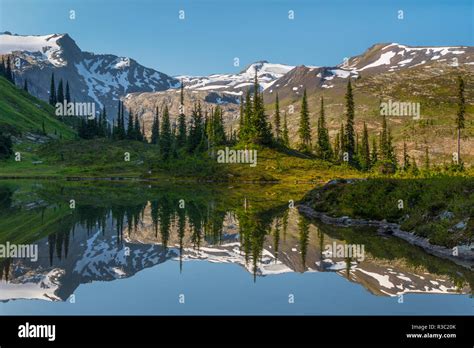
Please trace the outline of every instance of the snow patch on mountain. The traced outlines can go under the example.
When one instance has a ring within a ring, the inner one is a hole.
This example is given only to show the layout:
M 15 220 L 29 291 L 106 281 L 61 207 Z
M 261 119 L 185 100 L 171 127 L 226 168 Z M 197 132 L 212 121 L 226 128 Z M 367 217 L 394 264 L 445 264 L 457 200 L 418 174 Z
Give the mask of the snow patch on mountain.
M 227 93 L 235 95 L 242 95 L 243 90 L 253 85 L 256 72 L 258 81 L 262 90 L 265 90 L 271 86 L 278 79 L 294 68 L 294 66 L 264 62 L 257 62 L 250 65 L 245 69 L 239 73 L 235 74 L 215 74 L 207 76 L 190 76 L 186 75 L 176 76 L 176 78 L 182 81 L 187 89 L 202 91 L 207 91 L 218 90 L 224 93 Z
M 37 273 L 32 275 L 28 273 L 17 278 L 12 281 L 0 281 L 0 301 L 4 301 L 14 299 L 36 299 L 52 301 L 58 301 L 62 300 L 54 294 L 61 284 L 59 280 L 64 274 L 64 270 L 58 268 L 54 268 L 44 273 Z
M 360 69 L 357 70 L 361 71 L 366 70 L 366 69 L 376 67 L 383 65 L 389 65 L 391 61 L 391 57 L 392 59 L 396 54 L 396 52 L 389 51 L 382 54 L 381 55 L 378 60 Z
M 23 51 L 33 53 L 40 53 L 39 57 L 43 60 L 49 61 L 53 66 L 58 67 L 64 66 L 67 64 L 60 55 L 62 51 L 57 42 L 63 35 L 53 34 L 54 35 L 34 36 L 25 36 L 2 34 L 0 37 L 0 54 L 10 54 L 17 51 Z

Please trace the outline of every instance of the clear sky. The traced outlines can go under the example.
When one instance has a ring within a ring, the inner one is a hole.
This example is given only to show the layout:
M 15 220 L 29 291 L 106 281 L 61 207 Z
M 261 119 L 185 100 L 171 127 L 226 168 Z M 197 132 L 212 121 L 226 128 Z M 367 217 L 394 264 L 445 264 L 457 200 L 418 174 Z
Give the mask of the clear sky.
M 343 58 L 359 54 L 376 42 L 396 42 L 411 45 L 473 45 L 474 15 L 473 0 L 289 0 L 40 0 L 0 0 L 0 30 L 24 35 L 29 34 L 69 33 L 82 50 L 131 57 L 144 65 L 171 75 L 187 74 L 198 75 L 240 71 L 246 65 L 258 60 L 294 65 L 337 65 Z M 69 19 L 69 10 L 76 10 L 76 20 Z M 179 10 L 185 10 L 185 20 L 179 20 Z M 240 67 L 234 67 L 234 57 L 240 58 Z M 397 19 L 399 10 L 403 11 L 404 20 Z M 294 10 L 294 19 L 290 20 L 287 13 Z

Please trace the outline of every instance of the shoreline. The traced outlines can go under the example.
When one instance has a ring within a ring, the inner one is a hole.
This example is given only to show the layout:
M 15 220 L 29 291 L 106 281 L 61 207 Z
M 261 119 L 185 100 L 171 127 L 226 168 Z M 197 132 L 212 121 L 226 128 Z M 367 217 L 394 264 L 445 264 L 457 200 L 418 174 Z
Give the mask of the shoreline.
M 465 246 L 460 250 L 458 256 L 453 256 L 453 250 L 449 248 L 437 245 L 431 244 L 428 239 L 414 235 L 413 233 L 401 230 L 400 225 L 384 221 L 372 220 L 353 219 L 348 217 L 332 217 L 324 213 L 316 211 L 306 204 L 301 203 L 297 205 L 298 212 L 311 219 L 317 219 L 324 223 L 344 227 L 351 227 L 364 226 L 377 227 L 379 234 L 389 236 L 394 236 L 404 240 L 412 245 L 420 247 L 426 252 L 437 257 L 449 260 L 472 271 L 474 264 L 474 252 Z

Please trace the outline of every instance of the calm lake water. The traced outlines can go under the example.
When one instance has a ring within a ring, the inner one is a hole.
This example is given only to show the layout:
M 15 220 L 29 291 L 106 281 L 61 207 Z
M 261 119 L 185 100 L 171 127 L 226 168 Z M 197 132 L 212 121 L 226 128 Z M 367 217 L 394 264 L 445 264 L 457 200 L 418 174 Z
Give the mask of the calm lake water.
M 304 314 L 344 315 L 355 314 L 407 315 L 474 314 L 472 294 L 474 272 L 450 262 L 436 258 L 399 239 L 380 236 L 374 230 L 336 227 L 305 219 L 287 201 L 299 199 L 310 186 L 292 192 L 284 187 L 253 185 L 234 187 L 215 185 L 153 184 L 133 183 L 0 181 L 0 244 L 30 244 L 38 248 L 38 259 L 0 258 L 0 315 L 107 314 L 167 315 Z M 349 244 L 363 247 L 363 254 L 348 256 L 339 254 L 328 246 L 344 246 Z

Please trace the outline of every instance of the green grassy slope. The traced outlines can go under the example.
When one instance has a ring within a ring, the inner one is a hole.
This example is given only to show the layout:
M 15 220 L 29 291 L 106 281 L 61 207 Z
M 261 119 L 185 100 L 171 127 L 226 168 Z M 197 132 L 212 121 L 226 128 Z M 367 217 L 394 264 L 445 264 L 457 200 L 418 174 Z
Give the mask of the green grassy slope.
M 36 98 L 19 88 L 13 85 L 8 81 L 0 76 L 0 128 L 6 128 L 19 133 L 24 134 L 25 132 L 42 133 L 43 121 L 47 135 L 52 135 L 56 133 L 57 136 L 61 135 L 65 139 L 70 139 L 75 137 L 75 131 L 65 124 L 59 121 L 54 115 L 54 109 L 46 103 Z

